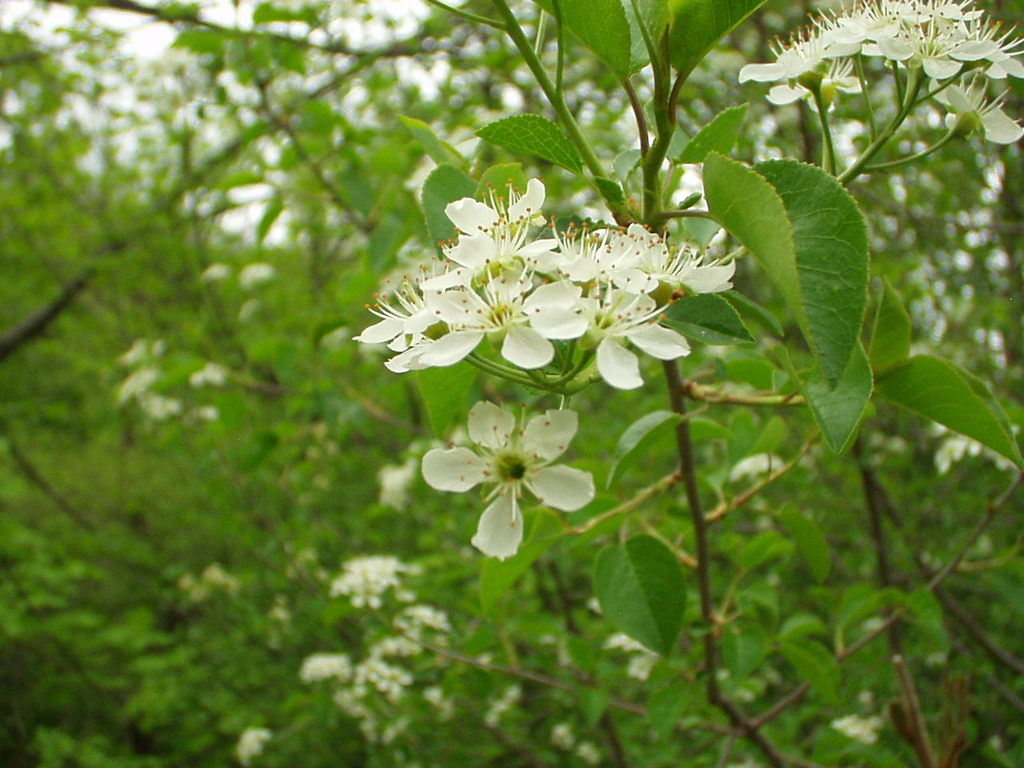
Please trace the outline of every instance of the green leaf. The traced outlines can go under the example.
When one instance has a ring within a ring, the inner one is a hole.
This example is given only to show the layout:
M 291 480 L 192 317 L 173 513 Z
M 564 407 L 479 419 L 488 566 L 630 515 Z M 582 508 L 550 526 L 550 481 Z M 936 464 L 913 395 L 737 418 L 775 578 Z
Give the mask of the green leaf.
M 558 541 L 563 532 L 561 520 L 555 513 L 540 507 L 536 512 L 531 513 L 533 521 L 526 539 L 514 556 L 503 560 L 487 557 L 482 566 L 479 587 L 481 607 L 484 614 L 490 614 L 497 602 L 531 566 L 539 557 Z
M 535 155 L 576 173 L 582 171 L 582 162 L 578 152 L 560 130 L 556 124 L 540 116 L 534 115 L 520 115 L 507 118 L 489 124 L 476 131 L 478 136 L 491 143 L 514 152 Z
M 452 366 L 441 368 L 429 368 L 415 372 L 418 387 L 434 432 L 439 437 L 444 436 L 456 415 L 461 410 L 477 376 L 477 369 L 464 361 Z
M 739 313 L 743 317 L 757 321 L 774 335 L 780 338 L 784 337 L 785 332 L 781 324 L 775 316 L 768 310 L 748 297 L 734 290 L 730 290 L 718 294 L 728 301 Z
M 788 160 L 760 163 L 756 168 L 775 188 L 784 203 L 792 228 L 802 305 L 810 333 L 809 340 L 830 386 L 835 386 L 856 350 L 867 304 L 868 269 L 868 245 L 866 224 L 856 204 L 835 178 L 816 167 Z
M 339 116 L 332 105 L 322 100 L 311 100 L 304 102 L 299 113 L 298 125 L 301 131 L 320 136 L 329 136 L 339 123 Z
M 641 26 L 646 30 L 651 40 L 656 44 L 661 38 L 668 23 L 668 0 L 622 0 L 629 27 L 631 41 L 630 72 L 636 72 L 648 63 L 650 59 Z
M 305 8 L 292 8 L 275 5 L 269 2 L 260 2 L 253 11 L 252 24 L 261 24 L 275 22 L 305 22 L 310 23 L 315 21 L 315 16 L 311 19 L 311 12 Z
M 743 104 L 725 110 L 719 114 L 709 123 L 701 128 L 698 132 L 685 146 L 678 156 L 673 158 L 676 162 L 685 163 L 703 163 L 710 151 L 714 151 L 726 155 L 730 152 L 735 144 L 739 127 L 746 113 L 748 104 Z
M 660 436 L 672 428 L 682 420 L 682 415 L 671 411 L 655 411 L 644 416 L 632 423 L 621 436 L 616 447 L 614 458 L 609 473 L 606 487 L 610 488 L 623 471 L 639 456 L 643 455 L 649 446 Z
M 913 357 L 903 364 L 888 369 L 879 375 L 877 385 L 879 393 L 895 403 L 979 442 L 1021 466 L 1022 462 L 1020 451 L 1000 407 L 985 385 L 972 375 L 949 362 L 935 357 L 923 355 Z
M 526 189 L 528 180 L 520 163 L 503 163 L 494 165 L 487 169 L 480 178 L 475 195 L 479 199 L 487 199 L 488 194 L 492 192 L 496 195 L 506 197 L 509 187 L 521 193 Z
M 828 702 L 834 704 L 839 704 L 840 669 L 835 657 L 822 643 L 806 638 L 787 637 L 780 642 L 780 649 L 783 655 L 794 668 L 802 679 L 810 685 L 812 689 Z
M 745 571 L 749 572 L 773 560 L 787 557 L 793 551 L 793 544 L 772 529 L 760 533 L 746 543 L 738 555 L 734 558 L 739 566 Z
M 648 698 L 647 707 L 651 729 L 662 738 L 668 735 L 672 729 L 688 711 L 692 711 L 696 704 L 695 699 L 695 691 L 699 688 L 690 684 L 677 683 L 668 687 L 657 690 Z
M 638 166 L 641 158 L 641 153 L 639 149 L 628 149 L 617 155 L 613 161 L 613 169 L 619 180 L 625 183 L 628 177 Z
M 447 241 L 457 235 L 457 230 L 443 210 L 451 202 L 466 197 L 472 196 L 476 190 L 477 185 L 475 181 L 461 170 L 450 165 L 440 165 L 432 171 L 425 181 L 422 193 L 422 201 L 427 228 L 432 241 L 436 243 Z
M 269 201 L 257 226 L 257 243 L 262 244 L 271 228 L 282 212 L 284 208 L 283 200 L 280 196 L 276 196 Z
M 193 28 L 180 32 L 175 40 L 172 47 L 185 48 L 199 54 L 220 54 L 227 40 L 225 35 L 214 30 Z
M 738 682 L 745 680 L 756 670 L 767 654 L 767 649 L 764 635 L 761 630 L 754 625 L 741 622 L 742 627 L 734 622 L 724 630 L 721 638 L 723 662 L 730 674 L 730 678 Z
M 831 389 L 820 370 L 816 369 L 804 380 L 800 380 L 801 388 L 816 421 L 831 449 L 837 453 L 844 452 L 855 436 L 858 425 L 871 396 L 873 387 L 872 371 L 863 349 L 858 345 L 853 358 L 835 387 Z
M 802 558 L 807 564 L 814 578 L 818 583 L 822 583 L 827 576 L 831 567 L 831 559 L 828 544 L 820 528 L 812 519 L 791 506 L 786 506 L 780 513 L 780 521 L 783 527 L 793 539 Z
M 457 167 L 465 168 L 466 161 L 451 145 L 439 138 L 428 124 L 421 120 L 399 114 L 398 119 L 413 137 L 436 163 L 451 165 Z
M 632 61 L 630 27 L 623 4 L 618 0 L 560 0 L 559 4 L 563 24 L 575 34 L 587 47 L 607 64 L 621 79 L 630 74 Z M 552 5 L 547 1 L 546 6 Z
M 886 278 L 876 315 L 869 350 L 869 355 L 872 368 L 877 371 L 905 361 L 909 355 L 912 328 L 910 317 L 888 280 Z
M 593 180 L 599 192 L 603 198 L 613 210 L 620 208 L 625 204 L 625 194 L 621 184 L 613 179 L 605 177 L 595 177 Z
M 683 77 L 687 76 L 716 44 L 722 38 L 763 4 L 766 0 L 669 0 L 670 15 L 669 46 L 672 64 Z
M 928 638 L 930 642 L 942 650 L 947 650 L 949 646 L 949 637 L 945 629 L 943 608 L 934 593 L 926 587 L 921 587 L 909 593 L 906 597 L 906 603 L 913 617 L 917 629 Z
M 726 345 L 751 343 L 755 340 L 734 308 L 723 298 L 715 294 L 698 294 L 684 297 L 672 302 L 662 320 L 662 324 L 678 331 L 689 338 L 711 345 Z
M 662 655 L 668 655 L 674 646 L 682 626 L 686 597 L 683 568 L 670 550 L 656 538 L 644 534 L 629 539 L 624 546 L 612 546 L 601 551 L 597 557 L 595 571 L 595 591 L 604 615 L 615 628 Z

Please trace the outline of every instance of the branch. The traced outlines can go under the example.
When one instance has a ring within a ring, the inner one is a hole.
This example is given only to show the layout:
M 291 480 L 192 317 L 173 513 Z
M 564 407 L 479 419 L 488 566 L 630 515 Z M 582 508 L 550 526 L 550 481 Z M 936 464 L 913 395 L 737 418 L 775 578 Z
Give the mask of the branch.
M 73 300 L 85 287 L 95 271 L 91 268 L 87 268 L 70 282 L 66 284 L 59 297 L 51 303 L 0 335 L 0 362 L 19 347 L 44 331 L 49 325 Z
M 8 451 L 15 463 L 28 480 L 34 485 L 62 511 L 77 524 L 86 530 L 92 532 L 96 531 L 96 525 L 87 517 L 63 497 L 46 479 L 35 466 L 21 451 L 17 444 L 9 434 L 5 434 Z

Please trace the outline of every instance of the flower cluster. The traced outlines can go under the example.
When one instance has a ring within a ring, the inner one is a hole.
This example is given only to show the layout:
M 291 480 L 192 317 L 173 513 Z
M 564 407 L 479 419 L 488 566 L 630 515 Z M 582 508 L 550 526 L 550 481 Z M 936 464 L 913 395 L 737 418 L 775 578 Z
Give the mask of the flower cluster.
M 779 106 L 816 93 L 826 105 L 831 104 L 837 91 L 859 92 L 862 82 L 853 74 L 855 56 L 875 58 L 922 74 L 936 82 L 935 92 L 949 91 L 943 101 L 951 111 L 951 128 L 959 115 L 973 115 L 973 120 L 963 122 L 964 134 L 971 128 L 983 130 L 986 138 L 997 143 L 1013 143 L 1024 131 L 1001 111 L 998 102 L 987 99 L 984 76 L 1000 81 L 1009 76 L 1024 77 L 1024 65 L 1016 57 L 1021 53 L 1022 41 L 991 22 L 968 0 L 870 0 L 843 7 L 839 12 L 823 15 L 784 44 L 776 44 L 776 62 L 744 65 L 739 74 L 739 81 L 780 82 L 769 90 L 768 100 Z M 964 86 L 955 84 L 956 79 L 970 72 L 971 77 Z
M 424 269 L 379 296 L 371 311 L 381 319 L 354 338 L 364 343 L 385 344 L 396 354 L 385 365 L 394 372 L 449 366 L 469 357 L 477 359 L 482 341 L 488 340 L 502 360 L 492 362 L 492 370 L 510 364 L 514 369 L 550 372 L 556 381 L 567 381 L 595 361 L 600 376 L 613 387 L 631 389 L 642 385 L 638 360 L 630 345 L 662 360 L 672 360 L 690 353 L 685 338 L 658 323 L 666 305 L 674 296 L 728 290 L 735 264 L 705 263 L 702 253 L 671 247 L 664 238 L 636 225 L 623 229 L 576 230 L 536 234 L 545 221 L 539 214 L 546 195 L 543 183 L 533 178 L 522 195 L 510 189 L 507 201 L 492 194 L 489 205 L 467 197 L 449 204 L 445 212 L 461 234 L 443 247 L 445 261 Z M 556 344 L 571 341 L 559 353 Z
M 476 444 L 477 452 L 463 447 L 430 450 L 423 458 L 422 470 L 425 481 L 439 491 L 464 492 L 481 483 L 492 485 L 484 498 L 489 504 L 482 514 L 472 544 L 485 554 L 503 559 L 515 554 L 523 538 L 523 525 L 519 502 L 524 490 L 528 490 L 544 504 L 563 511 L 571 511 L 581 508 L 593 498 L 595 492 L 593 478 L 589 473 L 562 465 L 551 465 L 565 450 L 577 431 L 578 417 L 572 410 L 550 410 L 529 420 L 523 427 L 517 428 L 515 416 L 499 406 L 486 402 L 478 402 L 470 411 L 468 426 L 470 439 Z
M 394 590 L 396 596 L 400 601 L 409 602 L 415 598 L 411 593 L 401 588 L 401 573 L 417 573 L 416 567 L 406 565 L 394 556 L 382 555 L 358 557 L 344 563 L 342 573 L 331 582 L 330 589 L 330 597 L 348 596 L 356 608 L 368 607 L 374 610 L 381 609 L 384 594 L 389 590 Z

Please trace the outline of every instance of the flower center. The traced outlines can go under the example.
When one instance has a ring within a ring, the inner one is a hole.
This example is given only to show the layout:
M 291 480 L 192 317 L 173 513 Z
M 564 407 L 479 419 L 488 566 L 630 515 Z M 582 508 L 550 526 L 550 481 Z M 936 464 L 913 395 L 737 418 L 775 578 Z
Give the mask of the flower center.
M 509 482 L 521 480 L 524 476 L 527 468 L 525 463 L 522 457 L 516 454 L 506 454 L 498 457 L 495 462 L 495 466 L 502 481 Z

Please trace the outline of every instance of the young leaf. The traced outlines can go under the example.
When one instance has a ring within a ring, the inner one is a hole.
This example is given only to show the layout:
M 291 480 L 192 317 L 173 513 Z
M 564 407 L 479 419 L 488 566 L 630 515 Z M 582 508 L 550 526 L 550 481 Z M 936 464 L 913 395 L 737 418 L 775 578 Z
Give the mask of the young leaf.
M 685 79 L 716 43 L 763 4 L 766 0 L 669 0 L 670 16 L 669 25 L 669 47 L 672 64 Z
M 604 615 L 615 628 L 662 655 L 668 655 L 674 646 L 682 626 L 686 597 L 683 568 L 670 550 L 656 538 L 644 534 L 629 539 L 624 546 L 612 546 L 601 551 L 597 557 L 595 571 L 595 591 Z
M 520 115 L 507 118 L 488 124 L 477 131 L 478 136 L 491 143 L 514 152 L 534 155 L 554 163 L 568 170 L 578 173 L 582 170 L 582 161 L 577 150 L 562 133 L 556 124 L 538 115 Z
M 399 114 L 398 119 L 429 156 L 439 165 L 446 164 L 462 168 L 466 168 L 466 160 L 450 145 L 439 138 L 428 124 L 421 120 Z
M 932 356 L 922 355 L 913 357 L 903 364 L 888 369 L 879 375 L 877 386 L 879 393 L 891 401 L 977 441 L 1006 457 L 1018 465 L 1022 465 L 1021 453 L 1000 407 L 985 385 L 972 375 L 949 362 Z
M 744 104 L 724 110 L 709 123 L 701 128 L 685 146 L 674 160 L 680 163 L 703 163 L 710 151 L 714 151 L 726 155 L 731 151 L 736 141 L 738 129 L 746 113 L 748 105 Z
M 808 566 L 813 576 L 818 583 L 822 583 L 827 576 L 831 566 L 831 560 L 827 542 L 821 530 L 813 520 L 791 506 L 787 506 L 780 513 L 780 522 L 795 542 L 799 553 Z
M 755 169 L 776 189 L 784 204 L 792 227 L 802 304 L 810 332 L 809 341 L 830 386 L 835 386 L 856 350 L 867 304 L 868 267 L 868 246 L 866 225 L 856 204 L 835 178 L 816 167 L 788 160 L 760 163 Z
M 457 235 L 457 230 L 445 213 L 445 208 L 449 203 L 462 198 L 472 196 L 476 190 L 477 185 L 475 181 L 461 170 L 450 165 L 440 165 L 432 171 L 425 181 L 422 193 L 422 201 L 427 228 L 432 241 L 438 243 L 451 239 Z
M 453 366 L 438 368 L 429 368 L 415 372 L 418 387 L 434 432 L 439 438 L 446 433 L 455 416 L 463 406 L 476 378 L 477 369 L 464 361 Z
M 910 317 L 888 280 L 886 278 L 876 315 L 869 350 L 869 355 L 872 368 L 877 371 L 905 361 L 909 355 L 912 328 Z
M 839 704 L 840 669 L 835 656 L 822 643 L 806 638 L 786 638 L 780 642 L 781 652 L 805 682 L 810 684 L 812 690 L 816 692 L 829 703 Z
M 562 525 L 558 516 L 549 510 L 539 509 L 531 514 L 533 521 L 526 540 L 515 555 L 505 560 L 490 558 L 485 560 L 482 567 L 479 586 L 481 606 L 484 614 L 489 614 L 501 596 L 505 594 L 539 557 L 558 541 L 562 533 Z
M 692 339 L 711 345 L 726 345 L 751 343 L 755 340 L 736 311 L 724 298 L 714 294 L 697 294 L 678 299 L 669 306 L 662 323 Z
M 275 196 L 269 201 L 257 226 L 257 244 L 262 245 L 269 231 L 284 209 L 283 199 L 279 196 Z
M 623 471 L 659 436 L 672 428 L 682 420 L 682 416 L 672 411 L 655 411 L 640 418 L 628 427 L 619 440 L 612 465 L 610 469 L 606 486 L 610 488 Z

